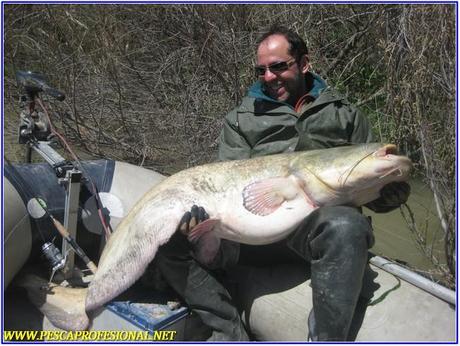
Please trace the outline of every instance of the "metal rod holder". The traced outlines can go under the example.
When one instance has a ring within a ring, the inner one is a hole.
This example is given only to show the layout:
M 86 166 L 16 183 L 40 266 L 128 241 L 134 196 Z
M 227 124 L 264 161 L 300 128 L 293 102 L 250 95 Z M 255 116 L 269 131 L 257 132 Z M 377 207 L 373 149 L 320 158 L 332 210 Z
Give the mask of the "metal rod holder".
M 29 147 L 39 154 L 55 171 L 60 183 L 64 188 L 66 193 L 64 211 L 64 226 L 68 231 L 72 238 L 76 239 L 79 205 L 79 199 L 81 187 L 82 172 L 71 165 L 55 150 L 50 146 L 50 142 L 42 141 L 29 142 Z M 75 253 L 71 251 L 71 247 L 67 240 L 63 238 L 62 247 L 62 253 L 65 259 L 65 264 L 62 269 L 65 279 L 69 279 L 74 275 L 75 261 Z
M 68 231 L 70 235 L 73 239 L 76 239 L 77 225 L 78 219 L 79 199 L 81 184 L 82 172 L 76 169 L 73 169 L 66 172 L 66 177 L 62 180 L 65 184 L 66 189 L 66 193 L 64 217 L 64 226 Z M 65 267 L 63 268 L 63 272 L 66 279 L 70 278 L 73 276 L 75 264 L 74 265 L 75 255 L 73 251 L 69 251 L 71 248 L 66 239 L 63 239 L 62 248 L 62 253 L 67 254 Z

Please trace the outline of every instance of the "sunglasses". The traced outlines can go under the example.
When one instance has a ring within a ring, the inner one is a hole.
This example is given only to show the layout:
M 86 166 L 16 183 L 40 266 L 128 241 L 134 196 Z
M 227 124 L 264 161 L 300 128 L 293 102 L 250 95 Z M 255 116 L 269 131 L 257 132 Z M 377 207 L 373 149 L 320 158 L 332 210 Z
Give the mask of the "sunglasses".
M 279 62 L 278 62 L 271 64 L 268 66 L 261 66 L 259 65 L 254 67 L 256 75 L 257 76 L 261 76 L 265 75 L 267 69 L 273 73 L 280 73 L 285 71 L 289 69 L 295 62 L 295 58 L 293 58 L 287 61 Z

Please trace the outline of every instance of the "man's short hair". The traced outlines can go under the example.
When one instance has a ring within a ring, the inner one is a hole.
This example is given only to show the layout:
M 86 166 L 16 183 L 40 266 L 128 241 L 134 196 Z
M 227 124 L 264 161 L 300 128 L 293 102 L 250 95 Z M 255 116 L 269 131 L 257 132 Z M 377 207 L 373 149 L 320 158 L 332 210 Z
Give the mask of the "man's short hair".
M 264 40 L 270 36 L 275 35 L 280 35 L 284 36 L 290 45 L 289 50 L 289 54 L 295 58 L 297 62 L 300 62 L 300 58 L 304 55 L 308 55 L 308 51 L 307 46 L 305 42 L 297 33 L 290 29 L 286 27 L 281 25 L 276 24 L 271 26 L 269 30 L 261 36 L 257 42 L 257 48 Z

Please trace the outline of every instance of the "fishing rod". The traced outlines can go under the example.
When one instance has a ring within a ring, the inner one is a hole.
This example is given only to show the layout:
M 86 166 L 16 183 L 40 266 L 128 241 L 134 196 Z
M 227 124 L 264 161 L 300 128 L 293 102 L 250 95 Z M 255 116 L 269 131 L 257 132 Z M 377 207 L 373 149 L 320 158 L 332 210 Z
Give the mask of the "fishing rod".
M 92 273 L 95 274 L 97 270 L 96 265 L 89 258 L 81 247 L 77 244 L 75 240 L 70 234 L 64 226 L 49 212 L 46 205 L 44 201 L 40 198 L 35 197 L 33 200 L 41 207 L 47 217 L 49 217 L 55 227 L 61 235 L 68 243 L 77 255 L 83 260 L 85 264 Z M 47 243 L 42 247 L 47 257 L 55 254 L 54 250 L 48 245 L 52 243 Z M 60 261 L 54 265 L 60 265 L 61 261 Z M 50 259 L 55 259 L 56 257 L 54 256 Z

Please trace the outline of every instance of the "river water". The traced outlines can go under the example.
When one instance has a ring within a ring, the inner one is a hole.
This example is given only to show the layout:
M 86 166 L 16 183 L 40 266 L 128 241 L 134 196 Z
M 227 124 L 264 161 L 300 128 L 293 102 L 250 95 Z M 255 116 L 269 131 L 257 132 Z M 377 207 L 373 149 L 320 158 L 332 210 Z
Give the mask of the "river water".
M 374 213 L 368 209 L 364 208 L 364 213 L 372 217 L 374 232 L 376 240 L 375 244 L 371 251 L 376 254 L 398 260 L 422 271 L 431 271 L 435 267 L 423 253 L 420 249 L 415 240 L 415 236 L 410 230 L 404 218 L 400 209 L 395 210 L 389 213 L 381 214 Z M 424 235 L 426 231 L 427 244 L 427 248 L 432 249 L 433 253 L 440 259 L 441 263 L 445 263 L 443 232 L 442 228 L 436 213 L 436 209 L 432 193 L 428 186 L 419 179 L 414 179 L 410 181 L 411 189 L 411 194 L 407 204 L 414 214 L 417 225 Z

